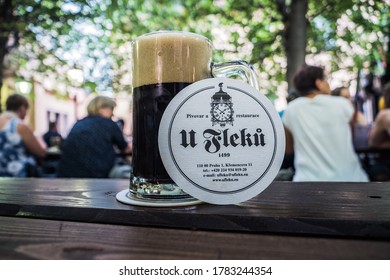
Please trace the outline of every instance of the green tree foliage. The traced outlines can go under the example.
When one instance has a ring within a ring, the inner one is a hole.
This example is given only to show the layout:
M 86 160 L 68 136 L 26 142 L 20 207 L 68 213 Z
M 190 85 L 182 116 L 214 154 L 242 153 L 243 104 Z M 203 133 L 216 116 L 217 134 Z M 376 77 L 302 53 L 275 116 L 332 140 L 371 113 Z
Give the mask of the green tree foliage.
M 77 66 L 77 62 L 62 55 L 64 50 L 79 49 L 77 45 L 84 44 L 89 45 L 91 52 L 88 53 L 93 57 L 93 49 L 99 47 L 95 38 L 85 36 L 81 38 L 80 30 L 76 30 L 75 26 L 95 21 L 100 12 L 99 2 L 91 0 L 76 0 L 72 1 L 60 0 L 0 0 L 0 63 L 4 66 L 4 59 L 6 54 L 13 52 L 6 64 L 7 70 L 12 70 L 18 74 L 22 75 L 19 71 L 26 67 L 25 75 L 33 74 L 33 72 L 43 72 L 56 74 L 56 78 L 66 80 L 65 70 Z M 2 80 L 3 74 L 3 66 L 0 69 L 0 81 Z M 107 46 L 108 40 L 103 44 Z
M 263 91 L 268 94 L 272 94 L 280 84 L 286 81 L 291 82 L 291 76 L 304 61 L 304 54 L 317 54 L 325 52 L 331 55 L 332 59 L 330 63 L 333 71 L 343 67 L 356 74 L 366 60 L 376 61 L 378 66 L 380 61 L 385 61 L 389 64 L 388 50 L 389 30 L 389 1 L 377 0 L 346 0 L 342 1 L 332 0 L 254 0 L 242 1 L 230 0 L 134 1 L 118 1 L 111 7 L 114 11 L 110 13 L 114 31 L 120 33 L 124 40 L 128 41 L 137 36 L 147 32 L 164 29 L 177 29 L 195 32 L 205 35 L 215 42 L 226 36 L 224 45 L 219 44 L 215 57 L 216 60 L 227 60 L 231 58 L 245 59 L 256 65 L 262 77 Z M 298 5 L 307 5 L 307 10 L 306 14 L 298 13 L 293 9 Z M 303 18 L 306 25 L 304 31 L 302 26 L 297 26 L 297 17 Z M 352 56 L 352 63 L 346 65 L 340 63 Z M 299 49 L 303 54 L 302 59 L 296 59 Z M 291 66 L 290 74 L 286 77 L 287 65 Z M 303 30 L 306 34 L 299 34 Z
M 363 65 L 365 61 L 374 62 L 373 66 L 378 74 L 383 75 L 383 65 L 389 65 L 389 51 L 390 29 L 390 1 L 382 0 L 347 0 L 343 1 L 331 0 L 325 1 L 311 1 L 309 6 L 308 19 L 312 24 L 310 29 L 309 36 L 310 40 L 307 48 L 310 53 L 330 52 L 333 58 L 332 63 L 333 70 L 340 68 L 339 62 L 348 57 L 352 58 L 354 63 L 350 70 L 357 72 Z M 390 71 L 389 66 L 386 71 Z
M 130 91 L 129 75 L 131 62 L 130 57 L 130 43 L 133 38 L 145 33 L 159 30 L 181 30 L 199 33 L 211 39 L 215 44 L 217 50 L 214 57 L 215 61 L 238 59 L 248 60 L 256 66 L 260 74 L 263 93 L 273 94 L 279 86 L 291 80 L 291 74 L 301 63 L 301 58 L 297 58 L 297 49 L 304 54 L 331 53 L 332 71 L 344 67 L 355 73 L 361 68 L 365 60 L 375 61 L 378 71 L 382 71 L 380 62 L 386 61 L 389 66 L 389 0 L 249 0 L 245 1 L 229 0 L 84 0 L 73 1 L 65 0 L 15 0 L 11 6 L 11 20 L 0 21 L 0 30 L 3 38 L 8 38 L 8 47 L 13 38 L 23 38 L 22 44 L 26 46 L 20 53 L 14 52 L 15 64 L 25 64 L 33 58 L 37 60 L 35 71 L 58 71 L 57 63 L 64 63 L 70 67 L 82 67 L 91 90 L 109 89 L 117 93 Z M 0 0 L 1 6 L 10 5 L 11 0 Z M 297 19 L 306 24 L 305 28 L 296 26 Z M 295 12 L 298 6 L 305 8 L 307 12 Z M 82 51 L 82 56 L 76 57 L 75 50 Z M 352 58 L 353 63 L 345 64 L 346 58 Z M 288 76 L 285 76 L 289 65 L 293 65 Z M 48 55 L 52 57 L 50 64 L 47 59 Z M 95 30 L 90 32 L 83 31 L 84 29 Z

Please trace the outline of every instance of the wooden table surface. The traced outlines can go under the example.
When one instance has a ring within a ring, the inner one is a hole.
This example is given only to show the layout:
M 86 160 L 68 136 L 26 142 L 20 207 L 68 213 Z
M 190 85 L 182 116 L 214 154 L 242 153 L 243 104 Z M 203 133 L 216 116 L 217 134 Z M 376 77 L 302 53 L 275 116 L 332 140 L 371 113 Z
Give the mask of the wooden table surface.
M 19 179 L 1 178 L 0 183 L 0 259 L 7 259 L 390 259 L 390 183 L 340 183 L 312 182 L 308 183 L 274 182 L 263 193 L 251 200 L 237 205 L 220 206 L 207 204 L 185 207 L 157 208 L 126 205 L 117 201 L 114 195 L 128 187 L 128 180 L 88 179 L 71 180 L 67 179 Z

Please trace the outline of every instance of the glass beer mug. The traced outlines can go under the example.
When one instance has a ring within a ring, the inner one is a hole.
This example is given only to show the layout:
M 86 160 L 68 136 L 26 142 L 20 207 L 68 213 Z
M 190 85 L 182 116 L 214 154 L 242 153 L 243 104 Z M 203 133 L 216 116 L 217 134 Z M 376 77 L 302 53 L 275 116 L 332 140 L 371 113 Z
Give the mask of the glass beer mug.
M 221 63 L 212 63 L 212 45 L 209 39 L 197 34 L 178 31 L 160 31 L 143 35 L 135 39 L 132 43 L 132 51 L 133 59 L 132 63 L 133 103 L 133 144 L 132 167 L 129 196 L 133 199 L 143 201 L 163 203 L 171 203 L 196 200 L 176 185 L 169 176 L 161 159 L 158 146 L 158 132 L 161 119 L 166 108 L 175 95 L 187 86 L 200 80 L 215 77 L 223 77 L 238 76 L 254 87 L 258 89 L 258 82 L 254 71 L 251 65 L 243 61 L 236 61 Z

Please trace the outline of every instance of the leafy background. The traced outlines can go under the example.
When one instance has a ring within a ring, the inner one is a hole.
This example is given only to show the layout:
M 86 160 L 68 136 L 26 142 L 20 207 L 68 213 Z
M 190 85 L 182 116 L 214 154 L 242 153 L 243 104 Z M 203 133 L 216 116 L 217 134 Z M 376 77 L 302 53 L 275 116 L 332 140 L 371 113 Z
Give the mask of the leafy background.
M 368 61 L 372 70 L 385 81 L 389 81 L 389 46 L 390 26 L 389 22 L 390 0 L 250 0 L 246 1 L 222 0 L 144 0 L 73 0 L 0 0 L 0 80 L 9 75 L 29 80 L 42 76 L 58 83 L 67 82 L 69 69 L 75 68 L 83 70 L 85 81 L 82 86 L 91 93 L 131 93 L 131 62 L 130 58 L 131 40 L 144 33 L 159 30 L 183 30 L 199 33 L 211 39 L 216 49 L 214 60 L 219 61 L 238 59 L 244 59 L 254 64 L 259 75 L 262 91 L 273 100 L 278 92 L 287 92 L 293 74 L 308 58 L 320 54 L 327 54 L 326 66 L 330 72 L 344 70 L 356 76 Z

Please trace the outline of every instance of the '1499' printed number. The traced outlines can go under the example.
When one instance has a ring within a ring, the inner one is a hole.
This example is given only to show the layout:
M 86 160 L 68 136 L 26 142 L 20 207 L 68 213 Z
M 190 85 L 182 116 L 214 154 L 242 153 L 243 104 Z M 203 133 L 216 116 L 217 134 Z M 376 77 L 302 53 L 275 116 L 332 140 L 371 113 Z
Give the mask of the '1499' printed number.
M 271 267 L 214 267 L 213 270 L 213 275 L 268 275 L 272 275 L 272 271 Z

